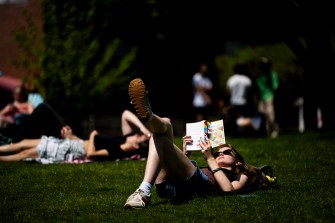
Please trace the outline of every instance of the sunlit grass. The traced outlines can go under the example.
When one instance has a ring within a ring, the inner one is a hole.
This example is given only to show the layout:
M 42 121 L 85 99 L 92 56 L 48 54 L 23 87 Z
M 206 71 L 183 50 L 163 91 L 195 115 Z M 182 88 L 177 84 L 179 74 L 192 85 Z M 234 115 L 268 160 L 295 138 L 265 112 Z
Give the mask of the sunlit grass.
M 228 142 L 234 144 L 243 155 L 248 163 L 256 165 L 268 164 L 272 166 L 279 182 L 279 188 L 266 191 L 253 192 L 251 196 L 244 197 L 235 195 L 218 197 L 196 198 L 185 204 L 177 205 L 159 198 L 153 189 L 151 206 L 144 210 L 124 210 L 123 206 L 128 196 L 135 190 L 142 180 L 146 161 L 101 162 L 81 164 L 61 164 L 45 165 L 34 163 L 0 163 L 0 210 L 1 222 L 334 222 L 335 218 L 334 180 L 335 154 L 335 134 L 307 133 L 300 134 L 281 135 L 276 139 L 228 138 Z M 195 152 L 190 157 L 198 161 L 200 165 L 206 165 L 200 153 Z M 178 137 L 175 142 L 180 145 L 182 140 Z

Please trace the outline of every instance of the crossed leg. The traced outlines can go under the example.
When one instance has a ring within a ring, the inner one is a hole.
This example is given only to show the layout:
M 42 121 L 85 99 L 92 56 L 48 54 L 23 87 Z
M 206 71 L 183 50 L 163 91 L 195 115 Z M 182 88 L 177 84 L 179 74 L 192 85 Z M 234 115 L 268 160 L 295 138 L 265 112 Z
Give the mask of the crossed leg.
M 26 158 L 32 158 L 34 159 L 38 157 L 37 146 L 40 142 L 42 140 L 38 139 L 26 139 L 17 143 L 0 146 L 0 152 L 3 153 L 9 153 L 9 155 L 0 155 L 0 161 L 5 162 L 11 162 L 20 161 Z

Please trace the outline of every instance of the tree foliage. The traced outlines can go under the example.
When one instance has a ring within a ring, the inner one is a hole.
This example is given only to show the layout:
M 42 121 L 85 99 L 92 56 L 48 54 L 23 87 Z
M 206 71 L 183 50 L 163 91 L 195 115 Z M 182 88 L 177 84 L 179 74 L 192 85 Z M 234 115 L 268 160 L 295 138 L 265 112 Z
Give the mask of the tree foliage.
M 317 100 L 325 95 L 332 82 L 325 83 L 326 74 L 334 74 L 334 69 L 331 65 L 335 57 L 333 15 L 330 11 L 330 3 L 319 3 L 287 0 L 277 1 L 257 0 L 215 1 L 139 0 L 93 0 L 89 1 L 79 0 L 68 1 L 64 0 L 43 0 L 44 42 L 44 51 L 41 55 L 43 72 L 39 77 L 44 83 L 47 100 L 61 108 L 81 109 L 86 112 L 90 112 L 95 108 L 105 105 L 105 101 L 114 100 L 113 95 L 120 96 L 126 89 L 128 81 L 138 72 L 143 73 L 144 78 L 150 78 L 149 86 L 153 92 L 160 92 L 170 91 L 173 85 L 173 92 L 179 97 L 172 97 L 168 94 L 151 95 L 151 101 L 158 104 L 157 113 L 165 113 L 173 106 L 189 115 L 189 107 L 192 95 L 189 83 L 195 68 L 200 61 L 210 62 L 218 70 L 216 79 L 222 87 L 234 64 L 240 60 L 255 61 L 261 56 L 266 56 L 273 60 L 275 68 L 283 80 L 293 88 L 304 83 L 302 93 L 310 103 L 311 116 L 307 120 L 313 120 L 313 109 L 319 106 L 329 110 L 329 114 L 334 113 L 326 107 L 327 100 Z M 232 55 L 226 51 L 226 42 L 234 41 L 240 43 Z M 31 57 L 27 53 L 26 58 Z M 311 87 L 316 91 L 310 91 Z
M 47 94 L 48 100 L 61 107 L 68 107 L 72 102 L 75 109 L 84 109 L 88 111 L 98 107 L 105 100 L 110 98 L 111 94 L 121 90 L 131 77 L 132 73 L 135 72 L 133 66 L 137 53 L 137 47 L 131 44 L 118 36 L 112 25 L 114 22 L 107 9 L 111 7 L 110 1 L 44 1 L 45 41 L 47 46 L 43 61 L 43 65 L 45 77 L 45 83 L 48 89 Z
M 25 18 L 26 23 L 13 31 L 12 35 L 17 43 L 20 50 L 20 54 L 19 57 L 13 60 L 13 64 L 16 68 L 20 68 L 23 70 L 22 77 L 22 81 L 28 85 L 32 89 L 37 90 L 43 94 L 45 93 L 45 89 L 43 86 L 43 77 L 41 64 L 41 60 L 44 50 L 44 46 L 41 35 L 38 30 L 32 19 L 31 13 L 27 10 L 23 10 L 22 13 Z

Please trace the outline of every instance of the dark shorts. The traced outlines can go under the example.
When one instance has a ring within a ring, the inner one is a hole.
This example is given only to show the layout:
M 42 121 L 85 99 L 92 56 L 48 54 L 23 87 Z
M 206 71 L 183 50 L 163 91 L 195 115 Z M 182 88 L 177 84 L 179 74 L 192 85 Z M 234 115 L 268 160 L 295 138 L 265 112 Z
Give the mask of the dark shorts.
M 208 176 L 203 173 L 196 162 L 192 160 L 192 162 L 196 168 L 196 170 L 193 175 L 189 178 L 183 181 L 179 182 L 174 182 L 168 179 L 159 184 L 155 184 L 156 191 L 160 197 L 167 198 L 173 198 L 185 200 L 198 195 L 205 195 L 211 193 L 213 189 L 213 185 L 210 182 Z

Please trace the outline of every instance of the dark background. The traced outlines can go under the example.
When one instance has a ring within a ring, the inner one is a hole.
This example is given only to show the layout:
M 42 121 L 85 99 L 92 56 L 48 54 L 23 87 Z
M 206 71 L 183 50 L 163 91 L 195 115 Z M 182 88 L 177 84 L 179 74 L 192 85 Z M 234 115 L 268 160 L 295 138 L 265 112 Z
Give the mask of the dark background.
M 196 71 L 200 62 L 208 63 L 212 80 L 216 83 L 219 78 L 215 61 L 216 57 L 221 54 L 230 54 L 232 50 L 228 43 L 236 43 L 233 47 L 269 45 L 283 42 L 288 45 L 297 58 L 299 64 L 303 69 L 303 77 L 298 86 L 300 95 L 293 95 L 284 84 L 279 90 L 276 105 L 279 124 L 283 127 L 297 126 L 297 110 L 291 102 L 299 96 L 304 96 L 306 128 L 316 129 L 316 109 L 321 107 L 323 114 L 324 130 L 333 130 L 335 126 L 334 110 L 332 106 L 333 84 L 331 80 L 335 72 L 333 64 L 335 60 L 334 51 L 335 40 L 334 17 L 329 2 L 318 2 L 282 0 L 274 1 L 259 0 L 253 1 L 242 0 L 232 1 L 179 1 L 175 0 L 165 1 L 89 1 L 77 1 L 27 1 L 41 4 L 41 18 L 37 25 L 42 21 L 41 30 L 44 34 L 45 52 L 41 75 L 34 78 L 38 79 L 44 75 L 41 85 L 46 94 L 46 99 L 69 123 L 80 129 L 84 120 L 88 120 L 93 115 L 96 120 L 106 115 L 119 116 L 124 109 L 130 108 L 127 90 L 128 81 L 124 81 L 97 94 L 90 94 L 90 71 L 81 79 L 77 75 L 77 66 L 83 66 L 90 70 L 101 58 L 97 57 L 87 64 L 80 64 L 77 60 L 85 56 L 85 50 L 93 39 L 102 45 L 100 51 L 104 50 L 105 45 L 115 38 L 122 39 L 122 44 L 116 57 L 122 58 L 130 47 L 136 46 L 138 50 L 136 58 L 122 77 L 128 78 L 141 77 L 146 83 L 152 107 L 157 114 L 175 119 L 186 121 L 190 119 L 192 95 L 191 78 Z M 73 44 L 66 48 L 67 41 L 77 32 L 78 45 Z M 62 79 L 67 75 L 72 75 L 66 83 L 71 85 L 65 86 Z M 112 69 L 115 63 L 106 64 L 105 71 Z

